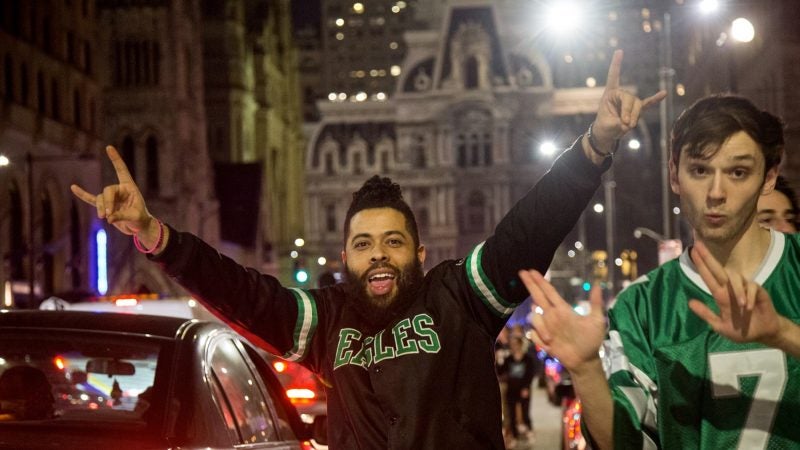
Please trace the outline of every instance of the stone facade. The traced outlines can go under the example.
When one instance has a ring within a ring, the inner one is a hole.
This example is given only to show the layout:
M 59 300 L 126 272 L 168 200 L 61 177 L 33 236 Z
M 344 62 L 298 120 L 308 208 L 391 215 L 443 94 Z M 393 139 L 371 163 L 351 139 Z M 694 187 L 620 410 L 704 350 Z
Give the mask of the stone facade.
M 559 148 L 566 148 L 590 123 L 603 89 L 599 88 L 554 89 L 550 67 L 534 44 L 512 38 L 523 35 L 524 23 L 500 23 L 495 5 L 484 2 L 471 5 L 450 5 L 439 28 L 405 33 L 407 52 L 392 98 L 386 100 L 320 102 L 321 119 L 310 140 L 306 157 L 308 254 L 338 261 L 342 247 L 344 218 L 353 192 L 372 174 L 387 176 L 399 183 L 417 218 L 422 240 L 428 250 L 427 268 L 443 259 L 464 257 L 472 247 L 487 237 L 504 214 L 550 166 L 554 155 L 542 156 L 537 149 L 550 139 Z M 341 263 L 329 263 L 326 270 L 341 271 Z
M 3 288 L 2 306 L 26 305 L 31 284 L 38 298 L 56 293 L 85 290 L 95 283 L 93 259 L 95 232 L 102 226 L 95 218 L 95 211 L 73 198 L 68 188 L 73 182 L 92 190 L 100 189 L 99 156 L 103 144 L 102 133 L 104 121 L 100 114 L 101 91 L 98 43 L 99 28 L 94 19 L 94 3 L 85 1 L 47 5 L 43 2 L 5 1 L 0 6 L 0 57 L 2 64 L 0 88 L 0 152 L 8 164 L 0 167 L 0 284 Z
M 108 293 L 153 292 L 167 296 L 184 293 L 136 252 L 130 238 L 97 220 L 92 209 L 73 198 L 68 187 L 73 182 L 95 192 L 116 179 L 103 149 L 106 144 L 115 145 L 127 162 L 153 213 L 178 228 L 193 232 L 241 262 L 281 275 L 282 264 L 292 266 L 287 254 L 295 238 L 303 235 L 303 142 L 296 51 L 293 44 L 288 0 L 95 0 L 48 2 L 2 1 L 0 20 L 0 57 L 2 61 L 0 151 L 11 163 L 0 168 L 0 250 L 3 256 L 0 281 L 25 294 L 32 265 L 38 299 L 66 291 L 97 292 L 94 237 L 99 228 L 108 229 Z M 239 215 L 256 223 L 257 241 L 247 246 L 222 241 L 215 172 L 218 164 L 252 163 L 259 167 L 259 185 L 240 196 L 255 195 L 253 210 Z M 32 242 L 34 259 L 27 257 Z

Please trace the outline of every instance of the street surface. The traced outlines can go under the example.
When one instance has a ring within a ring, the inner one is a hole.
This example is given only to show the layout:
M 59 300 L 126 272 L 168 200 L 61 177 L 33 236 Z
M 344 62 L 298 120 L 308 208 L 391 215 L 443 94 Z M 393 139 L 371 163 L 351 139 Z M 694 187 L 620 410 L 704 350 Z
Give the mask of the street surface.
M 547 398 L 546 389 L 538 387 L 537 379 L 533 381 L 533 393 L 531 405 L 531 416 L 535 432 L 534 442 L 530 443 L 523 440 L 519 440 L 514 450 L 557 450 L 561 444 L 560 434 L 561 430 L 561 416 L 560 408 L 555 406 L 548 402 Z

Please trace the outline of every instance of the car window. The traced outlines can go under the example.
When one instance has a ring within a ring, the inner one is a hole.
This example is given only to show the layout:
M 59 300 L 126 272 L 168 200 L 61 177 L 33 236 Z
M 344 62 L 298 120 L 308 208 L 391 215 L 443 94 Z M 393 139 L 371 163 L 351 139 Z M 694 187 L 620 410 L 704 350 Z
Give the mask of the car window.
M 223 409 L 223 414 L 232 415 L 241 443 L 269 442 L 279 440 L 278 435 L 268 401 L 263 394 L 261 384 L 249 366 L 232 339 L 221 339 L 212 350 L 210 360 L 210 368 L 214 379 L 217 384 L 214 389 L 215 395 L 220 396 L 218 403 Z M 224 411 L 227 407 L 229 412 Z
M 52 337 L 44 333 L 28 333 L 16 331 L 12 333 L 0 333 L 0 420 L 9 421 L 47 420 L 67 422 L 112 423 L 116 425 L 145 425 L 151 410 L 152 393 L 156 383 L 156 374 L 163 343 L 156 339 L 133 339 L 129 336 L 98 333 L 61 333 Z

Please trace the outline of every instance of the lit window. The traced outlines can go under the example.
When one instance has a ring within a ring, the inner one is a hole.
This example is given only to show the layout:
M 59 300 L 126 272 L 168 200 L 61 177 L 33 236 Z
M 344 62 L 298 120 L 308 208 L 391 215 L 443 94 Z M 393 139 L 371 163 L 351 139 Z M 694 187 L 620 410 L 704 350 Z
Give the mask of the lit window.
M 389 46 L 390 49 L 395 50 L 399 47 L 398 43 L 393 41 L 393 42 L 390 43 Z
M 652 31 L 652 27 L 650 21 L 648 20 L 644 20 L 642 26 L 643 30 L 645 33 L 649 33 Z
M 566 54 L 564 57 L 564 61 L 569 64 L 570 62 L 571 64 L 574 60 L 573 56 L 569 54 Z
M 358 14 L 362 14 L 364 11 L 364 5 L 361 3 L 358 2 L 353 4 L 353 8 L 354 12 Z
M 399 13 L 401 9 L 399 8 L 401 7 L 394 5 L 396 6 L 392 6 L 391 11 L 394 13 Z
M 588 77 L 586 80 L 586 86 L 591 88 L 596 86 L 596 79 L 593 77 Z
M 401 70 L 400 66 L 396 65 L 392 65 L 390 69 L 390 72 L 392 76 L 398 76 L 401 74 Z
M 686 93 L 685 87 L 682 83 L 678 83 L 675 87 L 676 93 L 679 96 L 684 96 Z
M 337 36 L 335 36 L 337 40 L 343 40 L 344 38 L 344 34 L 340 32 L 335 35 Z
M 335 23 L 338 27 L 342 27 L 345 23 L 344 19 L 342 18 L 337 18 L 335 22 Z

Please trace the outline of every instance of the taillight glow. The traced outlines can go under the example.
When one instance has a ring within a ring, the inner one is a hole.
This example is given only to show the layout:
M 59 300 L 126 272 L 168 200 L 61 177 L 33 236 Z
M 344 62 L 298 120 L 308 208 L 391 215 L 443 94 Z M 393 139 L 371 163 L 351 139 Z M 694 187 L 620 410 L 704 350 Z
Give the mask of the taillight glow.
M 283 373 L 286 369 L 286 363 L 285 363 L 281 361 L 275 361 L 273 364 L 274 369 L 279 373 Z
M 312 400 L 317 397 L 316 396 L 315 392 L 310 389 L 304 388 L 294 388 L 285 390 L 288 397 L 292 403 L 305 402 Z
M 59 356 L 56 356 L 53 361 L 54 365 L 60 370 L 64 370 L 65 366 L 65 364 L 63 358 Z
M 138 299 L 134 298 L 119 298 L 115 300 L 115 305 L 120 307 L 131 306 L 136 306 L 138 303 Z

